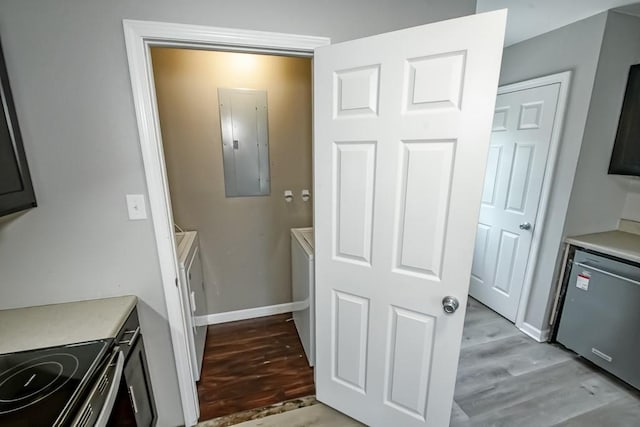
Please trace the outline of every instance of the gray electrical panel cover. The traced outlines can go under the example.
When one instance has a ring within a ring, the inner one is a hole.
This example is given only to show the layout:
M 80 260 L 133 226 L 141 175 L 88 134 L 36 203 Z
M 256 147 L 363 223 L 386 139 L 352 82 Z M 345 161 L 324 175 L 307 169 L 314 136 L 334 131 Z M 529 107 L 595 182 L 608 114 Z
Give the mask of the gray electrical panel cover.
M 262 90 L 218 88 L 224 171 L 225 191 L 226 197 L 259 196 L 270 195 L 270 187 L 267 112 L 267 92 Z

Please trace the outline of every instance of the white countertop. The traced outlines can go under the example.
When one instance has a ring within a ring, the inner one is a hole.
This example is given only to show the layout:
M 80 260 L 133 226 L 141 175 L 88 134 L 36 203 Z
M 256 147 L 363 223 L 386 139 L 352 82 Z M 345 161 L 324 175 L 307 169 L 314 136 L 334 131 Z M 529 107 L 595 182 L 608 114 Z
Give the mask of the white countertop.
M 635 262 L 640 262 L 640 235 L 628 232 L 617 230 L 611 231 L 568 237 L 564 240 L 569 244 L 600 252 L 606 254 Z
M 138 299 L 134 296 L 117 297 L 12 309 L 0 310 L 0 354 L 68 344 L 98 339 L 111 338 L 115 337 L 136 305 Z
M 306 253 L 310 260 L 314 260 L 314 246 L 313 227 L 307 227 L 305 228 L 292 228 L 291 231 L 292 238 L 296 239 L 300 245 Z

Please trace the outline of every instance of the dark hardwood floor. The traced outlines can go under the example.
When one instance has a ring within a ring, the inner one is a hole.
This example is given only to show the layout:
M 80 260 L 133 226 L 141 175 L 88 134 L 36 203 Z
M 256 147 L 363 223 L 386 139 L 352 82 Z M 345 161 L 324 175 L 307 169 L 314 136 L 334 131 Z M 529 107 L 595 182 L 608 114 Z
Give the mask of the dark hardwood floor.
M 308 365 L 293 322 L 289 313 L 261 318 L 209 326 L 207 336 L 201 379 L 197 386 L 200 403 L 200 420 L 207 420 L 213 418 L 277 403 L 290 399 L 314 394 L 313 370 Z

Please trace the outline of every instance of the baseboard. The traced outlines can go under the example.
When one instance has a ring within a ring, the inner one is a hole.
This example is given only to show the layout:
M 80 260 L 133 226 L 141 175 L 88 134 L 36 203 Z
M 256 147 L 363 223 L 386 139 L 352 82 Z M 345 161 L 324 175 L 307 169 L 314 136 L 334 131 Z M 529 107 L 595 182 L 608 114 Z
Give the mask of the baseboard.
M 550 331 L 549 329 L 541 330 L 532 326 L 528 322 L 523 322 L 518 328 L 524 333 L 535 340 L 539 342 L 547 342 L 549 337 Z
M 256 318 L 279 314 L 296 311 L 300 310 L 304 308 L 304 302 L 293 302 L 275 305 L 252 308 L 212 314 L 201 316 L 196 316 L 195 319 L 196 326 L 203 326 Z

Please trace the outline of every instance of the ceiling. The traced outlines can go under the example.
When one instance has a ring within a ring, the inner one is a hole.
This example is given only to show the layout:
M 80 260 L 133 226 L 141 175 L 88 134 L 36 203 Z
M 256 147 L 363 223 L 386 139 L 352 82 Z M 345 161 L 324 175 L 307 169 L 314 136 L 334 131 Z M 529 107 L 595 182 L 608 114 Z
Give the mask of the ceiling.
M 505 41 L 505 47 L 572 23 L 613 8 L 620 8 L 619 11 L 631 14 L 640 15 L 640 5 L 637 0 L 518 0 L 477 0 L 477 13 L 506 8 L 509 10 Z M 626 6 L 635 3 L 633 6 Z

